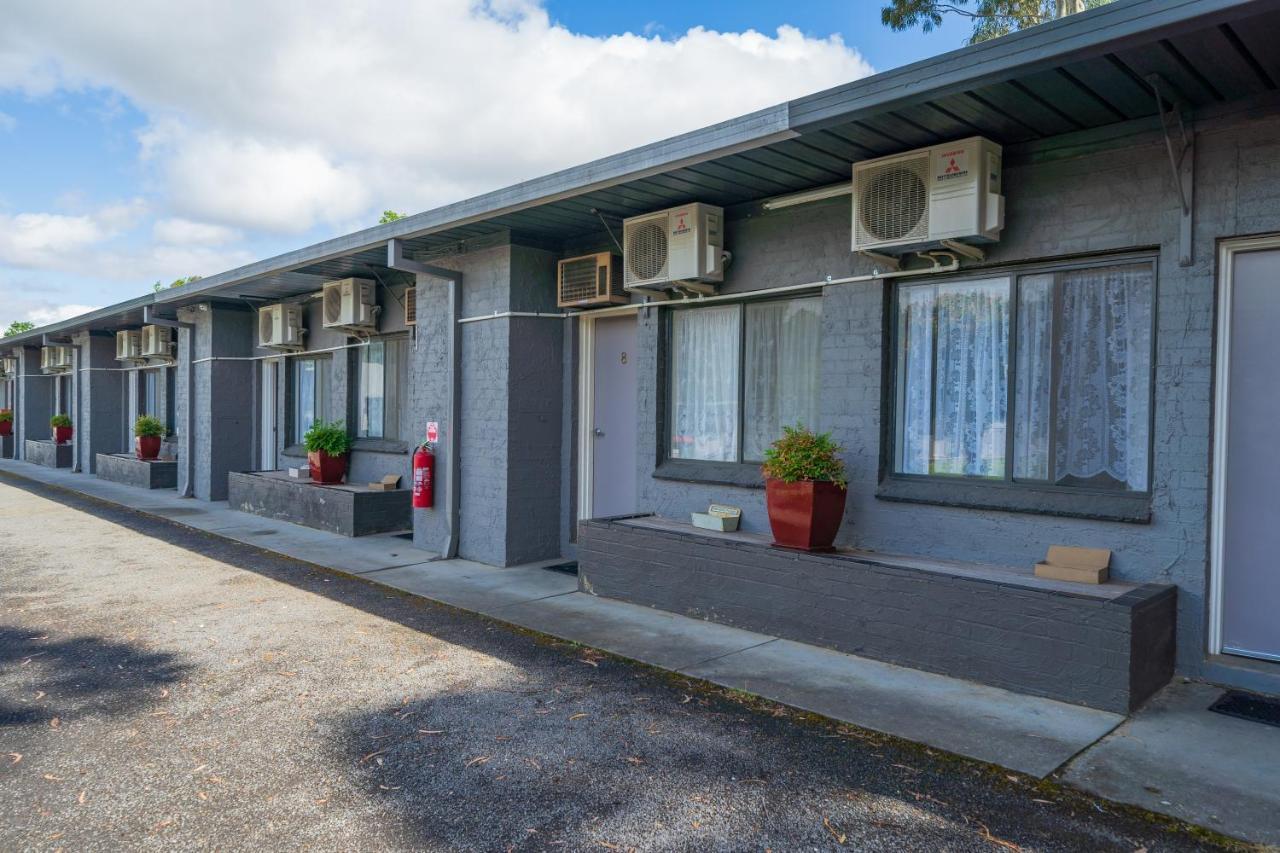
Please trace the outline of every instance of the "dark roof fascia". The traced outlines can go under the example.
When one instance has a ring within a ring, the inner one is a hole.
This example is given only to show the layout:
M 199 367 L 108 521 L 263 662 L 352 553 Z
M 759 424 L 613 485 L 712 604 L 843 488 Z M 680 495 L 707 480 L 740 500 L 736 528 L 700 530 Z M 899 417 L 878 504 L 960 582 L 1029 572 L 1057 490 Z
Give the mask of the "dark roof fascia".
M 68 334 L 80 331 L 96 323 L 106 321 L 153 304 L 156 294 L 148 294 L 108 306 L 16 335 L 0 338 L 0 348 L 41 345 L 44 335 L 55 335 Z

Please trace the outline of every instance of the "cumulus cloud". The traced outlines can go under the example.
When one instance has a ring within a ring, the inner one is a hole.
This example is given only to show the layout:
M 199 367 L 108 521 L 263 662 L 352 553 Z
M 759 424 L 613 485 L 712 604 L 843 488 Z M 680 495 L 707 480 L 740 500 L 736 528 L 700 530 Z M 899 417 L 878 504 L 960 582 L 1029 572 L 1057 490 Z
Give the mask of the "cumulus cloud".
M 242 234 L 234 229 L 219 225 L 175 217 L 158 220 L 153 224 L 152 231 L 155 240 L 161 244 L 197 246 L 220 246 L 239 240 Z
M 120 92 L 146 113 L 150 123 L 141 140 L 146 161 L 174 213 L 190 220 L 281 233 L 302 233 L 318 224 L 336 227 L 386 207 L 419 210 L 692 129 L 870 73 L 868 63 L 838 37 L 814 38 L 786 26 L 773 33 L 724 33 L 698 28 L 669 38 L 647 35 L 584 36 L 555 23 L 535 0 L 448 0 L 400 5 L 392 15 L 383 6 L 326 0 L 262 3 L 177 4 L 160 0 L 139 0 L 125 13 L 92 0 L 70 0 L 59 4 L 13 3 L 0 30 L 0 86 L 38 95 L 62 88 L 102 87 Z
M 0 112 L 0 132 L 11 132 L 17 125 L 17 120 L 13 117 L 3 112 Z

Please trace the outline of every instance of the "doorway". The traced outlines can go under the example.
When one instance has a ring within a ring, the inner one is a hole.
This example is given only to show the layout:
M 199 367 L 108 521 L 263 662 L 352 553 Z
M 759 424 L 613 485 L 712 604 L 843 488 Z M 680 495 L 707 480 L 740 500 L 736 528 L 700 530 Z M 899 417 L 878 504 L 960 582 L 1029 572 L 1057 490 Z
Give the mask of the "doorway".
M 1242 240 L 1224 245 L 1220 259 L 1212 528 L 1211 651 L 1280 662 L 1280 528 L 1280 506 L 1273 496 L 1280 477 L 1280 453 L 1276 452 L 1275 425 L 1280 422 L 1280 387 L 1274 367 L 1280 363 L 1280 337 L 1274 333 L 1280 326 L 1280 238 Z
M 261 364 L 261 387 L 260 410 L 261 414 L 260 451 L 259 470 L 270 471 L 277 469 L 277 410 L 276 403 L 279 372 L 277 360 L 264 360 Z
M 630 514 L 636 511 L 637 375 L 635 365 L 637 318 L 631 313 L 620 316 L 582 319 L 582 372 L 581 378 L 583 420 L 580 441 L 580 518 L 597 518 Z

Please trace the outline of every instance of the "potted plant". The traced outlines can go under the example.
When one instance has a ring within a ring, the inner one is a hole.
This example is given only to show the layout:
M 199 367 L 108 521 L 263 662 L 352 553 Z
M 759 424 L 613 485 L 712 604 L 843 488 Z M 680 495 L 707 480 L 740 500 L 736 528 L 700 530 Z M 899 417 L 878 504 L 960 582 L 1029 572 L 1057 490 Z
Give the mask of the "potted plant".
M 163 422 L 154 416 L 148 415 L 141 415 L 136 420 L 134 426 L 136 457 L 141 460 L 154 460 L 158 458 L 163 438 L 167 431 Z
M 73 434 L 72 421 L 67 415 L 59 413 L 51 417 L 50 422 L 53 432 L 53 437 L 55 444 L 65 444 L 71 441 Z
M 340 421 L 329 423 L 318 421 L 309 428 L 302 439 L 308 454 L 309 469 L 312 480 L 324 484 L 334 484 L 341 483 L 346 473 L 347 463 L 347 456 L 353 441 Z
M 801 425 L 784 428 L 784 435 L 766 451 L 763 469 L 766 480 L 767 508 L 775 545 L 807 551 L 830 551 L 842 520 L 847 491 L 841 448 L 833 442 L 829 433 L 815 433 Z
M 0 436 L 8 436 L 12 435 L 13 413 L 9 408 L 0 409 Z

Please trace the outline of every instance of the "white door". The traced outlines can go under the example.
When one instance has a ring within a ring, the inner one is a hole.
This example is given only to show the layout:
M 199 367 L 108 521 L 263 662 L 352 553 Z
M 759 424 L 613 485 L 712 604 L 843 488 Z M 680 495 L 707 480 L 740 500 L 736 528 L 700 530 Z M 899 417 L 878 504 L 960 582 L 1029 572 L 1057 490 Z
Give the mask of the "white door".
M 261 379 L 261 399 L 260 470 L 275 470 L 277 466 L 276 445 L 277 428 L 276 407 L 278 376 L 278 363 L 274 360 L 266 360 L 261 363 L 262 374 Z
M 1220 301 L 1214 518 L 1216 583 L 1220 605 L 1220 651 L 1231 654 L 1280 661 L 1280 535 L 1280 504 L 1274 494 L 1280 478 L 1280 455 L 1276 438 L 1280 415 L 1280 334 L 1280 248 L 1228 254 Z
M 594 319 L 593 346 L 592 409 L 589 435 L 585 436 L 591 456 L 591 496 L 589 517 L 606 517 L 630 514 L 636 511 L 637 424 L 635 352 L 637 336 L 637 318 L 633 315 Z

